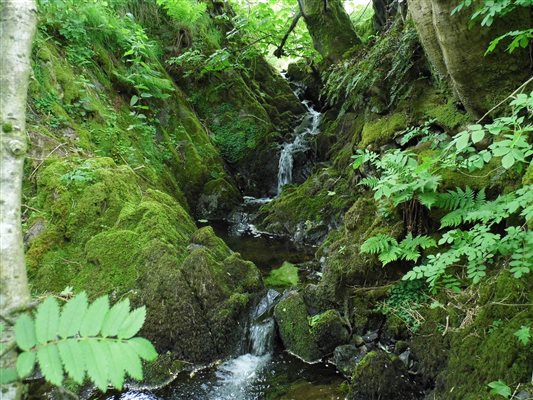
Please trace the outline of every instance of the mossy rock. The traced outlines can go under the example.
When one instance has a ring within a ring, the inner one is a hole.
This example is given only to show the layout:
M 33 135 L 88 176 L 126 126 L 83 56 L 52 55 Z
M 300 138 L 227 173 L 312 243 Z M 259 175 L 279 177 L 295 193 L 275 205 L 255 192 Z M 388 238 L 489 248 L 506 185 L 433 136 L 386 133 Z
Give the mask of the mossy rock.
M 377 120 L 366 122 L 362 130 L 360 143 L 358 145 L 359 148 L 365 148 L 370 145 L 374 148 L 378 148 L 387 143 L 394 137 L 394 134 L 407 128 L 408 122 L 406 114 L 402 112 L 398 112 L 393 114 L 379 118 Z
M 128 295 L 135 304 L 147 305 L 148 313 L 143 334 L 153 340 L 159 351 L 171 351 L 175 357 L 194 362 L 209 361 L 232 353 L 239 342 L 251 299 L 264 288 L 259 272 L 253 263 L 244 260 L 230 250 L 210 227 L 198 229 L 185 209 L 172 197 L 158 190 L 150 188 L 130 169 L 117 165 L 110 159 L 94 159 L 82 169 L 74 160 L 53 160 L 39 171 L 37 179 L 39 188 L 37 197 L 33 200 L 41 212 L 36 220 L 45 227 L 28 242 L 27 259 L 30 280 L 34 293 L 58 292 L 71 285 L 75 291 L 86 290 L 92 298 L 106 293 L 117 299 Z M 76 180 L 64 178 L 76 175 Z
M 311 330 L 309 323 L 309 315 L 303 297 L 299 292 L 291 292 L 277 304 L 274 310 L 274 316 L 278 326 L 281 339 L 286 349 L 290 352 L 298 356 L 308 362 L 316 361 L 322 356 Z
M 216 219 L 221 219 L 225 217 L 242 202 L 242 196 L 234 184 L 230 183 L 228 179 L 224 177 L 210 180 L 204 187 L 196 205 L 196 214 L 203 218 Z
M 311 332 L 322 356 L 332 354 L 337 346 L 347 343 L 349 339 L 349 333 L 345 323 L 338 311 L 331 309 L 310 318 Z
M 380 351 L 374 351 L 367 354 L 356 367 L 352 375 L 352 380 L 350 392 L 348 396 L 348 400 L 358 400 L 379 399 L 410 400 L 419 397 L 415 386 L 411 381 L 407 370 L 404 364 L 397 356 Z

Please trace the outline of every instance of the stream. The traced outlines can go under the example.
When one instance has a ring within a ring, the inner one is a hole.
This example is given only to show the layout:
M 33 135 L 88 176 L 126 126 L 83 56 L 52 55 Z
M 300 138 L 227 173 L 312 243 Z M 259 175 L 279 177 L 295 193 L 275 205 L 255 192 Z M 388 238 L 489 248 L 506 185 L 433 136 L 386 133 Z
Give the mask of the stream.
M 127 392 L 109 399 L 134 400 L 339 400 L 344 398 L 338 388 L 343 379 L 334 366 L 322 363 L 308 364 L 285 352 L 278 338 L 272 312 L 274 306 L 282 294 L 270 288 L 256 306 L 251 310 L 246 335 L 240 354 L 217 365 L 203 368 L 189 374 L 180 374 L 170 386 L 159 393 L 141 392 Z M 312 264 L 315 249 L 309 246 L 297 245 L 286 238 L 281 238 L 258 230 L 253 223 L 253 216 L 260 206 L 273 199 L 245 197 L 243 204 L 223 221 L 200 221 L 200 225 L 210 225 L 233 251 L 237 251 L 246 259 L 253 261 L 265 276 L 286 261 L 301 265 Z M 310 101 L 302 100 L 306 112 L 291 136 L 291 141 L 282 144 L 279 161 L 277 190 L 279 194 L 284 186 L 293 182 L 294 170 L 294 156 L 312 149 L 308 139 L 319 133 L 321 113 L 314 109 Z M 313 270 L 301 268 L 301 280 L 318 279 Z M 295 94 L 301 96 L 303 88 L 294 86 Z

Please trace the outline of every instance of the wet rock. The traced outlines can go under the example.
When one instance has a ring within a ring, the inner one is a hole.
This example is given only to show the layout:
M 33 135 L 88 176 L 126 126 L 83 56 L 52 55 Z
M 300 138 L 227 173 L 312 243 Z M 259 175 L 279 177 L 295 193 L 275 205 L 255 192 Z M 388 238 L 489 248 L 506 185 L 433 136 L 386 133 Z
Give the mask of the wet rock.
M 405 351 L 399 355 L 399 359 L 403 362 L 406 367 L 409 367 L 410 360 L 410 356 L 411 354 L 409 350 L 407 350 Z
M 356 367 L 352 376 L 352 381 L 348 398 L 350 400 L 366 400 L 370 399 L 397 400 L 411 400 L 417 397 L 418 393 L 416 386 L 411 382 L 407 369 L 403 363 L 397 356 L 386 353 L 382 351 L 374 351 L 367 354 Z
M 262 297 L 254 312 L 253 319 L 256 320 L 260 320 L 264 318 L 269 316 L 273 310 L 274 306 L 276 305 L 280 298 L 281 294 L 277 291 L 273 289 L 269 289 L 264 297 Z
M 373 332 L 370 332 L 363 336 L 362 338 L 365 343 L 368 343 L 373 342 L 377 340 L 379 336 L 377 332 L 377 331 Z
M 339 371 L 345 375 L 346 377 L 350 377 L 358 363 L 362 360 L 369 350 L 364 346 L 358 348 L 353 345 L 349 344 L 336 347 L 334 351 L 333 359 L 334 363 Z
M 395 343 L 394 350 L 395 354 L 400 354 L 407 350 L 409 347 L 409 346 L 408 342 L 399 340 Z

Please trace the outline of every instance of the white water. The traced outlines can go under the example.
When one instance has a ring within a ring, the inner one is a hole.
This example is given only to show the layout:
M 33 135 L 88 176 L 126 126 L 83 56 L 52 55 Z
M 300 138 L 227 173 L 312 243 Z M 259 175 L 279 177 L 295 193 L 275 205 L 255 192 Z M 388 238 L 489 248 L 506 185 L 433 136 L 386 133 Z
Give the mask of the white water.
M 314 136 L 320 133 L 319 127 L 322 114 L 313 108 L 309 101 L 305 100 L 301 103 L 306 107 L 307 112 L 299 126 L 295 130 L 295 136 L 293 141 L 288 143 L 283 144 L 279 160 L 278 175 L 278 182 L 277 191 L 279 195 L 284 185 L 292 183 L 293 179 L 293 169 L 294 155 L 299 152 L 303 152 L 309 150 L 310 146 L 308 140 L 310 136 Z

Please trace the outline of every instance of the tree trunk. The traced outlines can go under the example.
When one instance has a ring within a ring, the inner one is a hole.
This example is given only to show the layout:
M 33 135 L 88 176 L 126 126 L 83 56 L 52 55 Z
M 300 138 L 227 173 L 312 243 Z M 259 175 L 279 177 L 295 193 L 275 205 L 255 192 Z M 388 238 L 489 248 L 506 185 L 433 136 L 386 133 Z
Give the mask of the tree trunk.
M 501 44 L 493 54 L 484 55 L 491 40 L 509 31 L 531 27 L 532 10 L 522 7 L 503 18 L 496 18 L 493 25 L 489 27 L 481 27 L 478 20 L 469 28 L 470 16 L 475 7 L 464 10 L 451 16 L 455 3 L 448 0 L 410 0 L 409 8 L 420 38 L 429 60 L 440 77 L 447 79 L 456 94 L 470 114 L 479 117 L 492 107 L 511 93 L 531 75 L 529 56 L 527 49 L 518 49 L 511 55 L 505 52 L 505 44 Z
M 36 28 L 36 5 L 34 0 L 5 0 L 0 9 L 0 52 L 2 56 L 0 64 L 0 121 L 1 127 L 0 142 L 0 311 L 5 316 L 9 316 L 13 310 L 21 309 L 28 304 L 30 297 L 25 266 L 21 219 L 21 199 L 24 157 L 27 149 L 25 126 L 27 92 L 31 67 L 31 51 L 33 38 Z M 2 387 L 2 400 L 8 400 L 21 398 L 21 384 L 11 384 Z M 17 353 L 12 351 L 0 359 L 0 368 L 13 368 Z M 12 327 L 7 326 L 1 339 L 2 344 L 13 342 Z
M 326 59 L 331 62 L 335 62 L 340 60 L 344 54 L 354 46 L 361 43 L 354 29 L 351 21 L 344 8 L 343 3 L 339 0 L 298 0 L 300 9 L 316 50 Z

